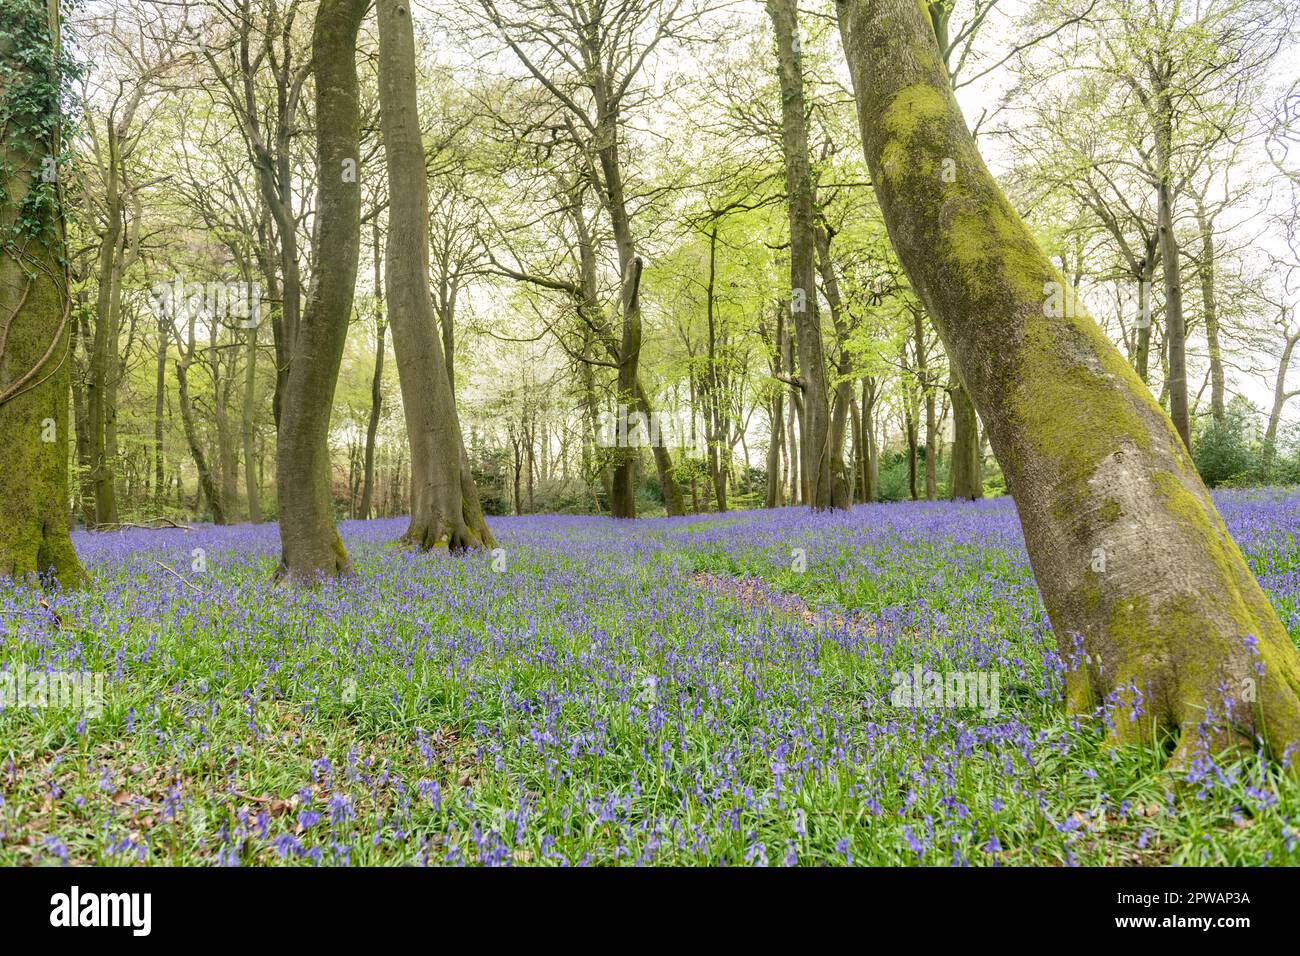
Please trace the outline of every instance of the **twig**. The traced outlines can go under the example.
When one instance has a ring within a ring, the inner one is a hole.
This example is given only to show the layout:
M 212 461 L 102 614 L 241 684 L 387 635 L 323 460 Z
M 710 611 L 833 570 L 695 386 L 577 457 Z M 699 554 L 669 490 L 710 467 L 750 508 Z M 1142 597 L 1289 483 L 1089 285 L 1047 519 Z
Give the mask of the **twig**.
M 171 568 L 156 559 L 155 564 L 159 567 L 168 572 L 184 585 L 188 587 L 196 593 L 202 595 L 203 593 L 201 590 Z

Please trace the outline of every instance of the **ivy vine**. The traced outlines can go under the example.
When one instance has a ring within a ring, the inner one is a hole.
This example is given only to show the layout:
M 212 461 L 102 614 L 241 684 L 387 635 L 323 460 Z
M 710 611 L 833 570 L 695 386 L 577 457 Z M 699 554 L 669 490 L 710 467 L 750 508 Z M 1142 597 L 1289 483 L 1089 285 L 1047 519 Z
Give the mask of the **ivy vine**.
M 29 241 L 43 237 L 58 243 L 60 202 L 58 171 L 67 159 L 69 135 L 65 104 L 70 83 L 81 73 L 82 67 L 51 34 L 50 12 L 45 0 L 20 0 L 0 4 L 0 133 L 0 183 L 15 183 L 28 176 L 29 183 L 16 200 L 7 184 L 0 194 L 0 250 L 18 259 Z

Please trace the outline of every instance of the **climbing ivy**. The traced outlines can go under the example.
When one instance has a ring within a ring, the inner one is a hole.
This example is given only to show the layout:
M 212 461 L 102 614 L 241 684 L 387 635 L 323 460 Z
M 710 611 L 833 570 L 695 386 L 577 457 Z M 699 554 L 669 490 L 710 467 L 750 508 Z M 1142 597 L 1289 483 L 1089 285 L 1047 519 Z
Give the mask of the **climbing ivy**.
M 0 4 L 0 142 L 0 181 L 9 185 L 28 175 L 31 183 L 16 196 L 10 186 L 0 193 L 0 250 L 19 259 L 23 248 L 32 238 L 56 236 L 59 207 L 58 171 L 67 158 L 68 128 L 64 107 L 66 90 L 82 68 L 51 35 L 48 6 L 40 0 L 19 0 Z

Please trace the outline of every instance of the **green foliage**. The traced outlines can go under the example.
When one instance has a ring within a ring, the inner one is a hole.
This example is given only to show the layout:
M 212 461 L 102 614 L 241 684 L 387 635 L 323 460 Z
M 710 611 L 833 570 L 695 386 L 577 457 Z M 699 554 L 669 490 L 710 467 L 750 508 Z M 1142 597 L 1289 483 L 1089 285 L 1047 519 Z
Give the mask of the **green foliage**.
M 1239 399 L 1231 402 L 1221 423 L 1209 418 L 1203 419 L 1193 440 L 1193 456 L 1196 467 L 1202 478 L 1208 486 L 1252 484 L 1257 477 L 1255 473 L 1259 456 L 1258 429 L 1252 419 L 1248 403 Z
M 47 175 L 42 162 L 49 156 L 57 167 L 64 163 L 67 131 L 64 119 L 64 92 L 68 83 L 79 74 L 80 68 L 51 34 L 46 4 L 21 0 L 0 5 L 0 50 L 5 50 L 0 65 L 5 95 L 0 100 L 0 130 L 4 130 L 4 141 L 0 145 L 0 180 L 7 184 L 30 176 L 30 183 L 16 200 L 8 190 L 0 194 L 0 247 L 17 258 L 28 240 L 57 235 L 59 200 L 57 175 Z
M 897 452 L 882 456 L 879 467 L 879 475 L 878 500 L 884 502 L 896 502 L 910 499 L 909 472 L 906 454 Z

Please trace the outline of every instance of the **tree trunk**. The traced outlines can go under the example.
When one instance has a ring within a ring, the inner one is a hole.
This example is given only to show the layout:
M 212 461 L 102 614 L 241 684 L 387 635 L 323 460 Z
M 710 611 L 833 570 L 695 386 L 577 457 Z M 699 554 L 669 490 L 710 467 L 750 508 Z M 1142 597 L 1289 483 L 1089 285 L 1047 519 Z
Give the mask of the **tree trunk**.
M 594 142 L 603 184 L 598 193 L 609 215 L 618 257 L 620 277 L 621 332 L 617 365 L 618 403 L 633 406 L 637 386 L 642 335 L 642 320 L 640 308 L 640 287 L 642 263 L 636 253 L 625 195 L 620 147 L 620 120 L 612 100 L 616 92 L 608 89 L 606 75 L 597 67 L 591 78 L 591 86 L 597 118 Z M 639 451 L 621 448 L 614 470 L 610 513 L 617 518 L 635 518 L 634 463 Z M 657 468 L 661 459 L 656 452 Z
M 241 431 L 244 474 L 248 506 L 248 515 L 250 523 L 259 524 L 263 521 L 255 456 L 256 433 L 255 422 L 255 409 L 258 325 L 254 325 L 247 330 L 248 338 L 246 349 Z
M 1172 766 L 1191 763 L 1209 707 L 1218 721 L 1207 733 L 1210 747 L 1259 741 L 1277 759 L 1300 742 L 1300 656 L 1214 508 L 1183 441 L 1135 373 L 1088 315 L 1045 315 L 1046 291 L 1065 286 L 987 170 L 961 115 L 921 6 L 907 0 L 844 0 L 838 8 L 866 156 L 889 235 L 913 286 L 922 298 L 983 421 L 1016 501 L 1031 564 L 1067 666 L 1066 697 L 1071 710 L 1085 714 L 1109 699 L 1112 734 L 1119 741 L 1147 741 L 1168 731 L 1181 732 Z M 936 174 L 945 157 L 957 163 L 955 183 Z M 1225 707 L 1231 707 L 1231 730 L 1223 730 Z
M 1294 332 L 1286 331 L 1285 342 L 1275 377 L 1273 401 L 1268 420 L 1261 452 L 1261 471 L 1266 480 L 1270 477 L 1276 457 L 1276 448 L 1277 434 L 1282 413 L 1287 401 L 1294 397 L 1298 392 L 1286 390 L 1286 380 L 1295 347 L 1300 340 L 1300 331 Z
M 790 235 L 791 311 L 798 343 L 800 388 L 802 395 L 801 431 L 803 467 L 807 477 L 807 502 L 815 511 L 833 507 L 832 457 L 828 395 L 815 276 L 815 248 L 813 207 L 801 55 L 798 42 L 799 29 L 796 0 L 767 0 L 766 6 L 776 37 L 782 107 L 782 139 Z
M 879 492 L 879 452 L 876 440 L 874 414 L 875 405 L 878 398 L 878 384 L 874 378 L 864 378 L 862 388 L 862 431 L 865 439 L 864 446 L 864 463 L 865 467 L 864 486 L 864 502 L 870 503 L 877 499 Z
M 409 7 L 403 0 L 382 0 L 378 3 L 381 123 L 391 197 L 385 276 L 386 297 L 412 458 L 412 508 L 410 525 L 402 540 L 422 551 L 444 543 L 451 550 L 496 546 L 484 519 L 463 442 L 442 344 L 437 333 L 433 302 L 428 283 L 429 255 L 427 174 L 417 108 L 414 36 Z
M 14 51 L 13 33 L 0 32 L 0 101 L 26 104 L 0 133 L 0 165 L 7 173 L 0 191 L 0 317 L 0 431 L 6 448 L 0 455 L 0 576 L 17 579 L 44 574 L 66 588 L 80 585 L 83 571 L 70 540 L 68 521 L 68 460 L 69 328 L 72 305 L 66 269 L 66 242 L 61 197 L 56 178 L 41 176 L 47 158 L 58 155 L 59 126 L 60 52 L 57 3 L 18 0 L 4 17 L 29 37 L 21 51 Z
M 683 495 L 675 476 L 670 450 L 661 441 L 652 448 L 657 474 L 664 497 L 666 511 L 669 516 L 680 516 L 686 513 Z M 649 417 L 652 410 L 646 391 L 638 378 L 635 388 L 638 409 Z
M 850 376 L 852 357 L 847 345 L 849 328 L 843 312 L 838 280 L 831 254 L 831 234 L 828 226 L 820 225 L 814 231 L 817 254 L 816 259 L 839 344 L 839 355 L 836 366 L 837 380 L 833 391 L 828 440 L 832 487 L 832 507 L 846 510 L 852 504 L 852 488 L 845 474 L 843 456 L 848 426 L 849 409 L 853 398 L 853 385 Z
M 606 463 L 602 460 L 599 442 L 600 413 L 598 399 L 595 386 L 595 375 L 591 364 L 585 360 L 595 344 L 591 329 L 584 329 L 583 359 L 578 362 L 583 398 L 590 438 L 586 453 L 591 463 L 589 474 L 594 474 L 601 488 L 599 493 L 593 484 L 593 495 L 595 499 L 598 513 L 602 510 L 600 503 L 600 492 L 604 494 L 605 501 L 609 502 L 612 492 L 612 478 L 610 470 Z
M 975 409 L 965 389 L 955 382 L 951 390 L 954 426 L 954 434 L 951 471 L 951 500 L 974 500 L 983 497 L 982 486 L 979 425 Z
M 74 458 L 77 469 L 77 511 L 85 527 L 94 526 L 94 496 L 91 475 L 90 441 L 85 370 L 74 361 L 78 352 L 77 341 L 82 340 L 83 350 L 89 351 L 84 344 L 90 340 L 88 321 L 82 307 L 80 320 L 69 322 L 70 358 L 74 359 L 70 371 L 74 425 Z
M 641 259 L 637 258 L 622 278 L 622 334 L 617 365 L 617 394 L 619 406 L 632 406 L 641 342 L 641 321 L 639 299 L 639 289 L 642 267 Z M 628 519 L 636 517 L 633 462 L 640 449 L 619 447 L 616 452 L 611 503 L 611 513 L 614 518 Z
M 1150 294 L 1154 272 L 1155 259 L 1154 250 L 1143 262 L 1141 275 L 1139 279 L 1139 311 L 1137 341 L 1133 364 L 1140 379 L 1145 385 L 1149 379 L 1149 366 L 1152 304 Z
M 374 460 L 377 431 L 382 411 L 382 378 L 385 353 L 385 327 L 383 315 L 381 265 L 381 255 L 378 223 L 376 219 L 373 230 L 374 284 L 376 331 L 376 345 L 371 387 L 371 405 L 367 427 L 364 462 L 363 487 L 360 506 L 360 518 L 366 520 L 370 518 L 375 480 Z
M 783 505 L 780 477 L 781 461 L 781 439 L 783 424 L 783 404 L 781 391 L 777 390 L 769 400 L 769 423 L 770 433 L 767 460 L 767 487 L 765 497 L 765 507 L 770 509 Z
M 169 320 L 160 320 L 158 324 L 158 346 L 156 351 L 153 435 L 154 499 L 155 509 L 160 511 L 165 498 L 164 475 L 164 425 L 166 370 L 169 337 L 168 332 Z
M 368 0 L 322 0 L 317 13 L 312 39 L 316 94 L 320 269 L 288 351 L 289 365 L 282 396 L 277 453 L 278 510 L 282 552 L 279 576 L 308 583 L 321 575 L 334 576 L 350 571 L 350 563 L 335 523 L 332 495 L 332 476 L 328 439 L 331 409 L 348 329 L 358 265 L 360 238 L 360 197 L 358 168 L 360 148 L 360 105 L 355 53 L 359 26 L 369 5 Z
M 115 430 L 110 424 L 115 415 L 113 377 L 118 360 L 119 332 L 117 323 L 119 300 L 114 288 L 120 277 L 118 265 L 121 258 L 124 206 L 121 195 L 118 126 L 111 122 L 106 134 L 107 146 L 105 192 L 105 228 L 100 240 L 96 310 L 89 370 L 88 407 L 92 481 L 95 497 L 95 524 L 112 524 L 118 521 L 115 484 L 116 451 Z
M 1165 343 L 1168 354 L 1168 370 L 1165 382 L 1169 397 L 1170 417 L 1186 448 L 1191 449 L 1191 440 L 1185 350 L 1186 331 L 1183 310 L 1178 248 L 1173 226 L 1171 152 L 1171 124 L 1167 94 L 1161 94 L 1160 118 L 1155 137 L 1159 179 L 1157 185 L 1158 224 L 1160 256 L 1162 263 L 1165 297 Z
M 212 473 L 208 457 L 198 436 L 189 389 L 188 373 L 196 355 L 195 314 L 186 309 L 187 325 L 185 345 L 177 365 L 178 401 L 184 434 L 197 471 L 199 496 L 196 501 L 196 511 L 200 500 L 206 499 L 210 507 L 214 524 L 222 525 L 226 523 L 224 504 L 217 480 Z
M 908 451 L 908 468 L 909 492 L 911 500 L 915 501 L 919 500 L 918 485 L 918 462 L 919 452 L 918 425 L 915 402 L 909 402 L 905 411 L 905 428 Z
M 933 501 L 937 498 L 935 393 L 928 375 L 928 351 L 925 341 L 923 311 L 918 307 L 913 313 L 917 366 L 917 375 L 920 386 L 920 401 L 917 408 L 917 427 L 913 430 L 919 430 L 920 402 L 924 404 L 925 411 L 924 466 L 924 484 L 926 501 Z M 913 499 L 916 495 L 914 476 L 913 481 Z
M 238 509 L 238 465 L 234 430 L 231 425 L 229 413 L 231 380 L 219 381 L 214 374 L 214 417 L 217 435 L 217 460 L 222 501 L 229 520 L 235 520 Z M 213 353 L 213 367 L 219 369 L 221 360 L 218 353 Z
M 1213 420 L 1217 423 L 1223 423 L 1226 415 L 1226 389 L 1215 284 L 1215 252 L 1213 238 L 1214 224 L 1201 199 L 1197 197 L 1196 212 L 1201 241 L 1201 255 L 1198 265 L 1208 357 L 1210 365 L 1211 405 Z

